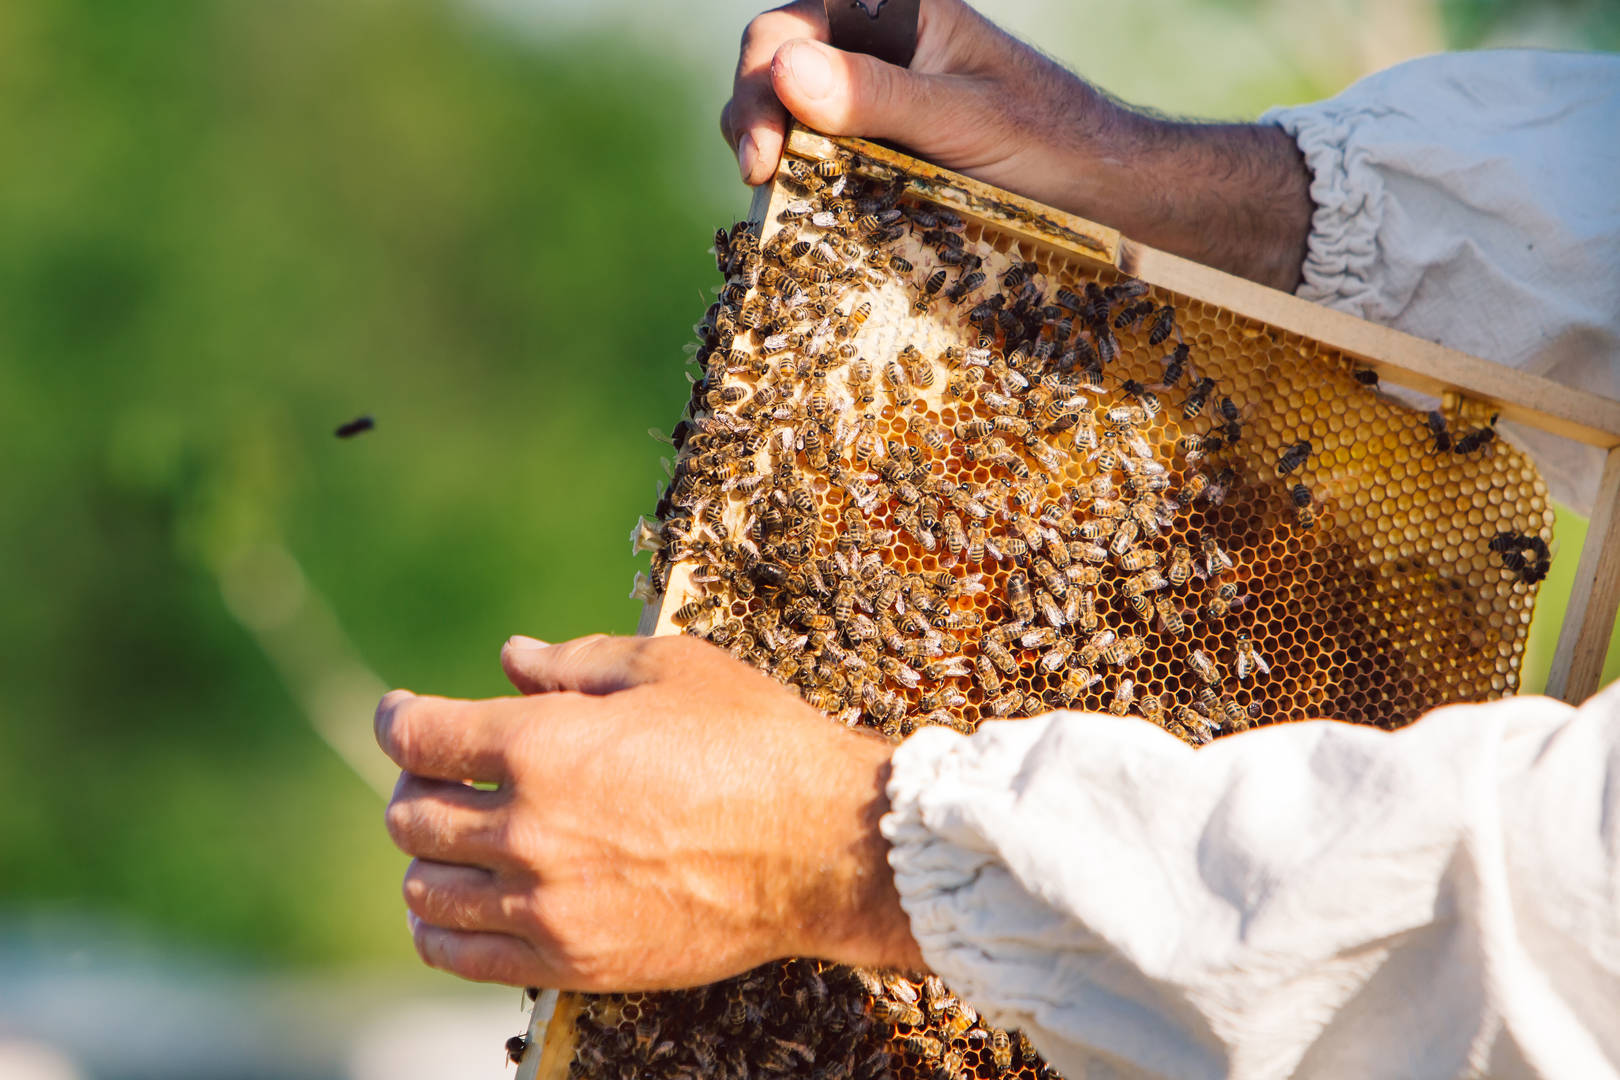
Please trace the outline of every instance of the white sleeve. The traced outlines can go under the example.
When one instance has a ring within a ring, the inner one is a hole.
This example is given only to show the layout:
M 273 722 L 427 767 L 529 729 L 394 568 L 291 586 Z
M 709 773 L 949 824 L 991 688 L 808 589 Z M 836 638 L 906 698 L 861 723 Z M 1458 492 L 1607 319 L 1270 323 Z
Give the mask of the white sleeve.
M 1398 734 L 1324 721 L 1282 725 L 1222 739 L 1196 752 L 1143 720 L 1074 713 L 986 724 L 971 737 L 931 727 L 897 748 L 883 827 L 903 904 L 928 964 L 994 1022 L 1024 1030 L 1053 1065 L 1071 1077 L 1208 1078 L 1534 1076 L 1596 1078 L 1620 1076 L 1620 683 L 1577 710 L 1547 698 L 1523 698 L 1439 709 Z
M 1330 100 L 1263 114 L 1295 138 L 1313 175 L 1310 193 L 1316 205 L 1299 296 L 1595 394 L 1620 399 L 1620 55 L 1501 50 L 1428 56 L 1369 76 Z M 1589 513 L 1601 469 L 1601 451 L 1518 427 L 1512 433 L 1536 456 L 1555 496 Z

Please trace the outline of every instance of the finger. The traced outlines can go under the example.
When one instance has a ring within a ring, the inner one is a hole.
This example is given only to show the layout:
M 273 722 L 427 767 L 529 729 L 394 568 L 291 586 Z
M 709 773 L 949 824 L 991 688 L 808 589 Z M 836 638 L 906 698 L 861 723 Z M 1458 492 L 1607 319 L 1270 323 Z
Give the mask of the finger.
M 451 864 L 418 858 L 411 863 L 402 883 L 402 894 L 409 910 L 429 924 L 449 929 L 477 931 L 507 932 L 514 928 L 507 915 L 502 893 L 496 883 L 495 875 L 483 868 Z
M 895 140 L 915 149 L 927 149 L 931 134 L 974 108 L 981 100 L 972 80 L 952 76 L 924 74 L 888 63 L 867 55 L 844 52 L 818 41 L 800 39 L 782 44 L 771 64 L 772 86 L 777 97 L 802 123 L 826 133 Z
M 743 37 L 731 100 L 722 116 L 723 129 L 739 160 L 739 168 L 745 182 L 755 186 L 768 181 L 775 172 L 785 138 L 787 115 L 772 86 L 771 61 L 783 42 L 799 38 L 827 39 L 828 33 L 823 3 L 805 1 L 762 13 L 750 23 Z
M 662 669 L 657 657 L 668 645 L 647 638 L 592 635 L 556 645 L 529 645 L 534 640 L 514 637 L 502 649 L 502 666 L 512 684 L 524 694 L 572 691 L 596 695 L 607 694 L 652 681 Z
M 425 778 L 411 773 L 403 773 L 385 812 L 386 827 L 395 844 L 405 853 L 422 858 L 471 867 L 505 866 L 515 860 L 504 844 L 505 797 L 501 792 L 482 791 L 459 783 Z
M 423 961 L 430 966 L 476 981 L 503 983 L 515 986 L 546 985 L 545 971 L 531 947 L 516 937 L 499 933 L 464 931 L 435 926 L 412 914 L 409 919 L 417 952 Z
M 403 771 L 444 780 L 502 783 L 509 777 L 508 749 L 530 703 L 515 697 L 474 701 L 418 695 L 397 689 L 381 698 L 374 717 L 374 733 L 379 746 Z

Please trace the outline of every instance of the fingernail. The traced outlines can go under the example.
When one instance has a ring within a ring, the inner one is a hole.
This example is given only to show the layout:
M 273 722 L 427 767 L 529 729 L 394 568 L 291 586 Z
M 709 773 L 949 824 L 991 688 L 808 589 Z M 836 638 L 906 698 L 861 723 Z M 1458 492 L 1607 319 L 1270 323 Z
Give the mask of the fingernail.
M 524 635 L 512 635 L 507 642 L 508 647 L 515 649 L 529 650 L 540 649 L 549 647 L 549 643 Z
M 827 57 L 819 47 L 811 43 L 801 43 L 794 46 L 788 53 L 788 64 L 793 77 L 803 94 L 810 99 L 817 100 L 827 97 L 832 88 L 832 74 Z
M 745 134 L 738 143 L 738 163 L 742 179 L 746 183 L 751 183 L 750 179 L 757 161 L 758 153 L 756 144 L 752 134 Z

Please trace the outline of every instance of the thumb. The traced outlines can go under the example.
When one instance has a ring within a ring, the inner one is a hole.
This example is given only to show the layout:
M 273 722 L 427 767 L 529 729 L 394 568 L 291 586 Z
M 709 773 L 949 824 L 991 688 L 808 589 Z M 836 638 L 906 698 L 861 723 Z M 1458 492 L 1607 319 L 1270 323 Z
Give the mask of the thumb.
M 827 134 L 889 139 L 926 153 L 929 134 L 938 128 L 946 113 L 960 112 L 970 92 L 964 87 L 944 87 L 941 77 L 919 73 L 864 54 L 846 52 L 815 40 L 799 39 L 785 43 L 774 55 L 771 67 L 772 86 L 781 102 L 804 124 Z
M 502 648 L 501 661 L 503 669 L 515 688 L 525 694 L 572 691 L 596 695 L 605 695 L 650 681 L 655 675 L 645 656 L 648 638 L 593 635 L 554 645 L 518 635 L 508 640 Z

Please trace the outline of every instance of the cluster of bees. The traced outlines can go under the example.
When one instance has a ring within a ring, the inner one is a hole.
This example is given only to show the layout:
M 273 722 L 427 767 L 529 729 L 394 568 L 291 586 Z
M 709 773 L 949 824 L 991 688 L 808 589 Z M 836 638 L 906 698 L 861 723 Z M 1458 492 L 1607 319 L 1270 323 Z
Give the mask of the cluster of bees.
M 576 1049 L 570 1075 L 581 1077 L 633 1077 L 639 1080 L 744 1080 L 748 1078 L 801 1077 L 813 1080 L 880 1080 L 895 1077 L 895 1052 L 927 1065 L 921 1076 L 1028 1076 L 1035 1080 L 1056 1080 L 1058 1074 L 1045 1065 L 1024 1035 L 982 1025 L 975 1010 L 954 996 L 937 977 L 870 972 L 801 959 L 762 966 L 726 982 L 684 991 L 602 997 L 576 1021 Z
M 1233 361 L 1201 353 L 1243 333 L 1199 311 L 1194 335 L 1169 297 L 1113 270 L 1059 266 L 913 194 L 903 176 L 859 174 L 842 158 L 785 161 L 771 220 L 716 232 L 713 252 L 726 283 L 696 329 L 692 398 L 668 439 L 678 452 L 652 518 L 637 522 L 632 547 L 653 557 L 631 594 L 663 607 L 664 623 L 713 642 L 784 682 L 838 721 L 900 738 L 924 724 L 971 731 L 982 721 L 1069 708 L 1144 718 L 1192 744 L 1311 710 L 1397 726 L 1452 684 L 1421 685 L 1378 626 L 1391 610 L 1385 582 L 1434 577 L 1408 556 L 1386 563 L 1394 579 L 1342 565 L 1346 503 L 1382 511 L 1316 467 L 1325 454 L 1342 470 L 1346 451 L 1330 425 L 1275 408 L 1259 417 L 1242 396 L 1262 383 L 1217 378 Z M 859 972 L 796 959 L 693 992 L 588 998 L 570 1071 L 576 1078 L 789 1075 L 901 1080 L 1050 1075 L 1025 1039 L 990 1028 L 934 978 Z M 1452 626 L 1466 649 L 1489 637 L 1452 613 L 1480 604 L 1474 579 L 1438 588 L 1407 622 L 1417 629 Z M 1545 571 L 1545 542 L 1529 531 L 1500 534 L 1488 554 L 1522 579 Z M 1494 453 L 1490 425 L 1444 443 L 1445 462 Z M 1343 361 L 1340 395 L 1375 390 L 1377 373 Z M 1442 434 L 1413 413 L 1413 443 Z M 1490 600 L 1493 620 L 1523 595 Z
M 653 552 L 652 577 L 638 588 L 645 597 L 666 591 L 672 566 L 692 566 L 674 621 L 800 688 L 807 701 L 845 721 L 902 736 L 923 722 L 971 730 L 970 700 L 982 717 L 1027 715 L 1074 704 L 1092 690 L 1116 713 L 1140 715 L 1195 743 L 1251 725 L 1252 711 L 1222 690 L 1228 665 L 1239 681 L 1266 676 L 1270 664 L 1249 638 L 1237 636 L 1226 663 L 1200 648 L 1187 651 L 1184 697 L 1139 693 L 1129 668 L 1146 650 L 1150 633 L 1184 638 L 1195 620 L 1219 622 L 1244 603 L 1231 559 L 1211 532 L 1172 538 L 1177 515 L 1220 504 L 1238 478 L 1233 468 L 1208 463 L 1244 438 L 1243 410 L 1207 375 L 1199 377 L 1170 305 L 1147 299 L 1147 285 L 1129 278 L 1049 291 L 1036 262 L 1014 259 L 993 279 L 951 211 L 902 202 L 903 185 L 860 182 L 831 160 L 814 169 L 796 160 L 788 167 L 802 197 L 787 203 L 768 241 L 746 222 L 716 235 L 715 252 L 726 286 L 700 326 L 690 409 L 670 437 L 681 454 L 654 521 L 638 523 L 634 546 Z M 857 340 L 873 302 L 844 298 L 895 279 L 905 282 L 913 314 L 951 308 L 969 343 L 926 352 L 910 343 L 887 359 L 868 359 Z M 1155 383 L 1111 375 L 1127 334 L 1163 355 Z M 1169 460 L 1146 435 L 1169 408 L 1185 428 Z M 1292 475 L 1312 454 L 1308 439 L 1276 451 L 1276 474 Z M 1289 493 L 1300 528 L 1315 525 L 1310 489 L 1296 482 Z M 1196 576 L 1208 597 L 1194 606 L 1176 592 Z M 1109 609 L 1130 612 L 1133 623 L 1105 625 Z M 906 548 L 926 558 L 925 570 L 895 556 Z M 917 268 L 919 249 L 934 265 Z

